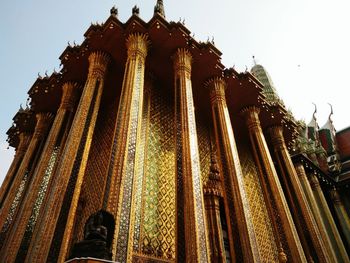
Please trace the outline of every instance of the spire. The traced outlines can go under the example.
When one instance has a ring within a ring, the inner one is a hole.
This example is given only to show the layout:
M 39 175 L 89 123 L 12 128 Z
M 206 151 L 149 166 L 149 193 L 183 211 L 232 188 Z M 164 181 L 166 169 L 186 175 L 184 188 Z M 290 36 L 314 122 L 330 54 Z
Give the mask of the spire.
M 118 10 L 114 5 L 110 10 L 110 14 L 115 17 L 119 16 L 118 15 Z
M 163 0 L 157 0 L 157 2 L 154 8 L 154 15 L 158 14 L 164 18 L 165 18 L 165 14 L 164 9 Z
M 140 12 L 139 7 L 138 7 L 135 5 L 132 9 L 132 15 L 134 15 L 139 16 Z
M 253 60 L 253 65 L 256 66 L 257 65 L 256 60 L 254 55 L 252 56 Z
M 270 103 L 279 103 L 283 105 L 283 102 L 279 97 L 276 90 L 271 77 L 264 67 L 260 64 L 256 64 L 255 56 L 253 56 L 253 60 L 254 64 L 250 71 L 252 75 L 256 77 L 263 85 L 264 86 L 263 91 L 262 93 L 266 96 L 266 100 Z

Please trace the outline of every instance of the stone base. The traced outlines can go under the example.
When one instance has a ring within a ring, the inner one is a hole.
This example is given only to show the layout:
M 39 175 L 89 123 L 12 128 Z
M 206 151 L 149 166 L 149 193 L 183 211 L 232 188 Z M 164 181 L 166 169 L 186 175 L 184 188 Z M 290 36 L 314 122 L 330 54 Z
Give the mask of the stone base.
M 112 256 L 112 255 L 106 246 L 106 242 L 101 240 L 84 240 L 80 242 L 75 244 L 73 248 L 71 253 L 70 258 L 94 258 L 99 259 L 110 260 Z

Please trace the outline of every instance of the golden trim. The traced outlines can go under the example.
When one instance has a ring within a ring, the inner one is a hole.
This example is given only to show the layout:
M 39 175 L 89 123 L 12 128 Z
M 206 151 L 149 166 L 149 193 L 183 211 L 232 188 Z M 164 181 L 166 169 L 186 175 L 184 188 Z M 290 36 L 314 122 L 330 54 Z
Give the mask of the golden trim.
M 242 170 L 239 158 L 236 144 L 228 110 L 225 97 L 226 82 L 221 78 L 217 77 L 206 82 L 205 86 L 209 89 L 211 100 L 211 105 L 214 124 L 216 141 L 219 157 L 226 160 L 228 178 L 224 178 L 228 182 L 227 187 L 231 188 L 225 190 L 225 195 L 232 194 L 230 197 L 225 196 L 225 202 L 228 225 L 232 228 L 234 224 L 233 220 L 236 220 L 241 223 L 238 230 L 239 232 L 239 237 L 242 248 L 242 252 L 244 259 L 251 261 L 259 261 L 260 259 L 257 243 L 251 218 L 249 206 L 245 191 Z M 229 229 L 230 251 L 232 258 L 235 258 L 234 246 L 232 234 L 233 229 Z M 237 218 L 230 218 L 227 210 L 234 209 Z M 233 200 L 231 205 L 235 207 L 228 207 L 228 198 Z M 223 146 L 218 142 L 222 141 L 222 145 Z
M 82 137 L 86 124 L 88 127 L 87 140 L 85 145 L 83 145 L 83 153 L 81 167 L 79 167 L 79 171 L 68 217 L 68 221 L 60 251 L 59 262 L 65 261 L 65 255 L 70 238 L 71 230 L 74 221 L 77 204 L 79 197 L 81 185 L 83 178 L 88 154 L 101 97 L 103 85 L 104 76 L 107 70 L 107 66 L 110 60 L 110 56 L 103 52 L 97 51 L 90 54 L 89 58 L 89 71 L 87 80 L 68 136 L 62 153 L 62 157 L 57 166 L 56 173 L 60 175 L 55 177 L 52 185 L 51 194 L 46 200 L 42 216 L 36 225 L 36 234 L 32 239 L 25 262 L 45 262 L 47 258 L 62 204 L 64 198 L 80 144 L 82 143 Z M 94 94 L 96 94 L 96 98 L 94 102 L 95 106 L 92 112 L 92 117 L 90 123 L 86 123 Z
M 175 114 L 180 116 L 174 119 L 181 121 L 175 125 L 180 125 L 181 129 L 181 133 L 176 133 L 176 140 L 181 136 L 182 175 L 183 179 L 184 205 L 184 222 L 186 246 L 186 261 L 193 262 L 210 261 L 210 257 L 206 219 L 200 171 L 196 124 L 192 93 L 191 70 L 192 57 L 189 51 L 185 49 L 178 49 L 173 58 L 175 95 L 175 100 L 180 100 L 180 108 L 175 107 Z
M 27 226 L 29 218 L 30 218 L 37 199 L 42 182 L 48 165 L 57 142 L 58 137 L 62 127 L 65 116 L 67 111 L 72 109 L 75 97 L 76 83 L 65 83 L 62 88 L 63 92 L 60 108 L 59 108 L 44 147 L 39 161 L 34 170 L 30 184 L 29 184 L 27 193 L 23 201 L 21 210 L 18 213 L 17 219 L 13 222 L 13 226 L 11 232 L 4 248 L 4 251 L 8 251 L 5 258 L 0 257 L 0 261 L 7 262 L 15 261 L 15 259 Z M 52 180 L 52 176 L 51 178 L 48 180 Z M 1 254 L 5 256 L 5 253 Z
M 241 113 L 245 118 L 251 141 L 252 146 L 256 151 L 258 160 L 261 160 L 261 167 L 268 181 L 270 189 L 275 194 L 271 195 L 281 220 L 283 230 L 293 260 L 299 260 L 302 262 L 306 262 L 305 254 L 303 250 L 291 215 L 282 189 L 272 159 L 260 124 L 259 115 L 260 109 L 255 106 L 250 106 L 242 109 Z

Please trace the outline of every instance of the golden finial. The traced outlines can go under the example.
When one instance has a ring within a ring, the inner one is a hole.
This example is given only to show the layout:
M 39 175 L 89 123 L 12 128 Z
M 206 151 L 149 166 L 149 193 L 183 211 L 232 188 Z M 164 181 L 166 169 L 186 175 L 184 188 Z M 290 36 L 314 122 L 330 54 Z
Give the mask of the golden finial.
M 158 14 L 159 15 L 163 17 L 164 18 L 165 18 L 165 14 L 163 2 L 162 0 L 157 0 L 157 2 L 154 8 L 154 15 Z

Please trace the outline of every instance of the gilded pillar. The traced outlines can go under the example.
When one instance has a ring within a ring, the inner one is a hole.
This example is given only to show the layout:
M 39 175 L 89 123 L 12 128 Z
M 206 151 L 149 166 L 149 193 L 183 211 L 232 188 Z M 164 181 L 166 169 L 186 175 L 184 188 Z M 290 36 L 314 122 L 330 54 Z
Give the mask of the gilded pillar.
M 29 171 L 32 167 L 35 157 L 38 153 L 41 141 L 42 141 L 47 129 L 48 128 L 53 116 L 51 113 L 37 113 L 36 116 L 37 121 L 33 135 L 22 161 L 14 177 L 14 180 L 11 186 L 11 188 L 4 200 L 4 202 L 0 214 L 0 228 L 3 233 L 4 227 L 8 229 L 9 219 L 12 223 L 12 220 L 15 216 L 18 206 L 13 207 L 14 200 L 15 202 L 17 192 L 24 178 L 31 172 Z M 25 193 L 28 183 L 29 178 L 27 178 L 24 188 L 24 193 Z M 22 197 L 16 202 L 20 202 L 23 196 L 22 192 Z
M 330 196 L 340 225 L 345 237 L 346 241 L 350 247 L 350 221 L 349 217 L 341 200 L 338 192 L 336 188 L 335 187 L 329 191 Z
M 116 224 L 112 249 L 113 259 L 119 262 L 128 262 L 132 260 L 133 238 L 133 233 L 135 226 L 135 204 L 137 203 L 136 192 L 140 189 L 138 184 L 142 183 L 140 171 L 144 156 L 144 146 L 141 145 L 144 140 L 145 134 L 143 131 L 145 125 L 142 120 L 144 97 L 144 85 L 145 63 L 148 45 L 149 44 L 147 35 L 135 33 L 128 36 L 126 43 L 128 51 L 127 61 L 125 67 L 124 77 L 115 129 L 110 162 L 108 170 L 107 183 L 105 190 L 104 207 L 116 217 Z
M 19 144 L 15 153 L 15 155 L 10 167 L 2 184 L 0 190 L 0 210 L 2 207 L 4 199 L 8 192 L 10 192 L 12 188 L 12 185 L 15 180 L 15 176 L 16 172 L 20 165 L 24 155 L 25 154 L 31 138 L 31 134 L 25 132 L 21 132 L 19 135 Z
M 179 238 L 179 234 L 184 236 L 184 241 L 177 239 L 178 246 L 177 253 L 185 252 L 185 262 L 210 262 L 209 252 L 204 203 L 200 174 L 200 168 L 196 126 L 194 106 L 192 93 L 191 70 L 192 57 L 189 51 L 185 49 L 178 49 L 174 56 L 174 73 L 175 101 L 176 161 L 177 169 L 176 173 L 178 202 L 177 204 L 178 214 L 178 233 L 177 237 Z M 180 243 L 187 245 L 182 249 Z M 179 258 L 178 260 L 184 260 Z
M 295 164 L 295 168 L 300 181 L 309 203 L 315 219 L 318 226 L 320 230 L 326 233 L 326 237 L 328 238 L 337 259 L 337 262 L 348 262 L 349 259 L 342 241 L 337 228 L 334 221 L 323 194 L 316 176 L 311 174 L 311 177 L 314 177 L 310 186 L 305 170 L 302 163 L 299 162 Z M 321 196 L 325 203 L 319 202 Z M 315 198 L 317 194 L 319 198 Z M 314 192 L 311 187 L 311 185 L 314 189 Z
M 305 254 L 304 253 L 287 203 L 272 160 L 264 135 L 260 124 L 259 115 L 260 109 L 254 106 L 244 108 L 241 112 L 245 118 L 252 146 L 256 156 L 258 164 L 261 168 L 261 171 L 266 179 L 269 187 L 264 187 L 264 192 L 269 191 L 269 193 L 264 193 L 270 195 L 271 200 L 276 213 L 269 216 L 273 217 L 277 217 L 272 221 L 279 220 L 278 227 L 280 225 L 293 261 L 306 262 Z M 276 236 L 277 241 L 282 237 Z M 276 222 L 274 224 L 276 230 Z M 279 250 L 281 253 L 281 246 Z M 281 258 L 284 257 L 280 254 Z
M 62 240 L 60 253 L 58 262 L 64 262 L 75 217 L 76 210 L 84 175 L 94 130 L 103 90 L 105 77 L 110 59 L 109 55 L 103 52 L 97 51 L 90 54 L 89 59 L 89 69 L 87 78 L 74 119 L 63 150 L 61 158 L 57 166 L 56 173 L 58 176 L 53 177 L 53 188 L 50 196 L 46 199 L 45 206 L 42 207 L 42 215 L 35 228 L 36 233 L 33 236 L 25 262 L 45 262 L 49 253 L 50 247 L 52 242 L 64 199 L 68 200 L 67 204 L 69 213 L 64 220 L 65 230 Z
M 335 261 L 335 256 L 330 244 L 329 240 L 324 232 L 325 231 L 320 231 L 315 220 L 300 182 L 286 146 L 283 135 L 283 128 L 280 126 L 272 126 L 269 130 L 274 153 L 276 159 L 280 170 L 283 183 L 286 189 L 286 195 L 289 200 L 290 205 L 299 234 L 299 238 L 303 238 L 301 237 L 309 234 L 312 244 L 308 244 L 307 239 L 301 239 L 306 254 L 311 253 L 306 257 L 314 257 L 313 254 L 316 254 L 314 259 L 320 262 Z M 308 251 L 310 249 L 313 251 Z
M 38 211 L 41 207 L 48 183 L 51 179 L 52 172 L 57 159 L 59 140 L 59 136 L 62 132 L 62 129 L 65 129 L 64 122 L 67 117 L 68 113 L 73 111 L 75 99 L 77 94 L 77 85 L 72 82 L 67 82 L 62 86 L 63 93 L 60 106 L 56 114 L 54 121 L 47 138 L 42 153 L 33 173 L 32 178 L 20 209 L 15 220 L 14 220 L 9 237 L 3 250 L 8 252 L 6 254 L 2 253 L 3 257 L 0 257 L 0 262 L 11 262 L 15 261 L 18 250 L 21 246 L 28 247 L 34 226 L 39 215 Z M 31 218 L 31 222 L 29 222 L 29 218 Z
M 226 262 L 225 249 L 223 241 L 223 236 L 221 223 L 220 212 L 220 198 L 223 198 L 222 192 L 221 181 L 219 169 L 215 156 L 212 156 L 212 162 L 210 168 L 210 172 L 208 180 L 204 188 L 205 205 L 207 217 L 207 224 L 209 233 L 210 255 L 212 262 Z
M 226 187 L 224 191 L 227 209 L 226 215 L 227 217 L 230 247 L 231 258 L 235 258 L 234 245 L 233 237 L 231 233 L 235 232 L 234 225 L 234 219 L 240 224 L 238 228 L 239 234 L 239 242 L 241 243 L 243 258 L 249 261 L 259 261 L 260 256 L 259 255 L 254 231 L 250 215 L 248 200 L 244 188 L 243 176 L 239 159 L 235 140 L 230 118 L 225 97 L 225 88 L 226 84 L 222 78 L 214 78 L 207 83 L 210 93 L 212 114 L 213 118 L 215 133 L 217 148 L 220 156 L 220 160 L 224 160 L 226 168 L 224 172 L 224 179 Z M 235 211 L 235 216 L 233 215 L 233 211 Z

